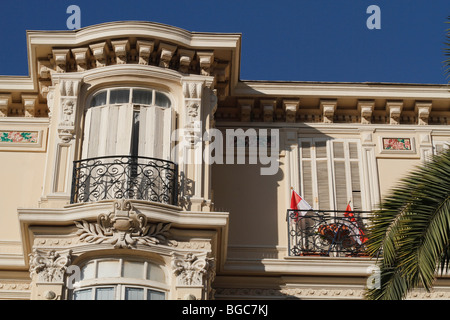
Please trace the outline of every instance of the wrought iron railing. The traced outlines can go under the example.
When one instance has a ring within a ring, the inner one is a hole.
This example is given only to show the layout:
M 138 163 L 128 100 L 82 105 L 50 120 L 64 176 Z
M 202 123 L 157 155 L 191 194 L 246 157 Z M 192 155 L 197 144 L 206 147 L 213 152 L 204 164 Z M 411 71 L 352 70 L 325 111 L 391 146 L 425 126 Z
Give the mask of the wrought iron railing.
M 365 256 L 367 237 L 367 221 L 369 212 L 357 211 L 334 211 L 312 210 L 301 211 L 288 209 L 287 214 L 289 243 L 288 244 L 289 256 Z
M 176 164 L 172 162 L 154 158 L 130 156 L 106 156 L 74 161 L 72 186 L 71 203 L 76 203 L 91 202 L 112 199 L 130 199 L 143 200 L 175 205 L 177 204 L 178 169 Z

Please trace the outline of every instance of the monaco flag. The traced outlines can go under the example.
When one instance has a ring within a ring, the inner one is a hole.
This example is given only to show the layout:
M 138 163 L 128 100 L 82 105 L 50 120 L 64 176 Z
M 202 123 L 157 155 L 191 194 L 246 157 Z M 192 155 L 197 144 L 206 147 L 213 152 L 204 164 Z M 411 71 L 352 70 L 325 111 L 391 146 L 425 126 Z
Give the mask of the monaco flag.
M 292 191 L 291 202 L 290 209 L 295 210 L 302 210 L 299 215 L 303 216 L 308 212 L 303 210 L 312 210 L 313 208 L 297 193 L 293 190 Z M 298 216 L 298 212 L 296 212 L 295 217 L 296 219 Z

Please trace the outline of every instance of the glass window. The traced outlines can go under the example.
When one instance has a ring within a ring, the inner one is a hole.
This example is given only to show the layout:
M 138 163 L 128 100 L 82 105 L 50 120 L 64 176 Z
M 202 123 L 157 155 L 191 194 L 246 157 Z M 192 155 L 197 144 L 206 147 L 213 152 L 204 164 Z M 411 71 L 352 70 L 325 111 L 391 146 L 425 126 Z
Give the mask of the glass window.
M 150 280 L 161 282 L 165 283 L 165 276 L 163 270 L 158 266 L 154 264 L 150 263 L 148 263 L 147 272 L 147 279 Z
M 93 97 L 91 101 L 91 107 L 99 106 L 104 105 L 106 105 L 107 101 L 107 91 L 103 91 L 93 96 Z
M 119 277 L 119 261 L 99 261 L 98 264 L 97 278 L 118 277 Z
M 144 300 L 144 289 L 140 288 L 134 288 L 126 287 L 125 290 L 125 300 Z
M 81 280 L 90 279 L 96 278 L 95 277 L 95 265 L 94 263 L 90 263 L 86 265 L 81 269 Z
M 148 289 L 147 296 L 147 300 L 165 300 L 165 294 L 166 293 L 157 291 L 149 289 Z
M 163 269 L 157 264 L 137 258 L 133 260 L 114 258 L 95 259 L 90 261 L 82 267 L 81 273 L 82 279 L 78 283 L 81 287 L 73 291 L 72 296 L 72 300 L 113 300 L 117 299 L 134 300 L 164 300 L 166 297 L 166 291 L 169 287 L 165 282 L 165 274 Z
M 130 91 L 129 89 L 115 89 L 110 91 L 110 99 L 109 103 L 112 104 L 116 104 L 129 103 L 129 99 Z
M 84 290 L 79 290 L 74 292 L 73 295 L 73 299 L 76 300 L 91 300 L 92 298 L 92 289 L 82 289 Z
M 123 267 L 123 277 L 129 278 L 133 278 L 142 279 L 144 275 L 144 263 L 141 262 L 125 261 Z
M 170 107 L 170 99 L 164 94 L 160 92 L 156 92 L 155 101 L 155 105 L 166 108 Z
M 153 92 L 154 91 L 142 89 L 133 89 L 133 93 L 132 102 L 136 104 L 152 105 L 150 104 L 152 104 Z
M 96 295 L 95 300 L 114 300 L 114 287 L 103 287 L 101 288 L 97 288 L 96 291 Z

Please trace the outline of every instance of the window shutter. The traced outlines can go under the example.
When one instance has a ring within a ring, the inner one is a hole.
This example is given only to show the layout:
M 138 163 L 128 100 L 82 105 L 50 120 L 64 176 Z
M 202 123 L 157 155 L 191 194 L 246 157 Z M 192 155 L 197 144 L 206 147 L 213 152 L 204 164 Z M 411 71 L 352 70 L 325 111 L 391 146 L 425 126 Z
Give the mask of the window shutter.
M 99 107 L 94 107 L 87 110 L 85 122 L 85 130 L 83 146 L 83 158 L 90 158 L 103 156 L 120 155 L 129 155 L 130 151 L 130 140 L 132 125 L 132 106 L 128 105 L 119 105 Z
M 334 160 L 334 165 L 335 188 L 336 202 L 336 210 L 345 210 L 349 198 L 347 194 L 347 183 L 345 165 L 345 161 Z
M 316 164 L 317 168 L 317 182 L 318 192 L 319 210 L 329 210 L 330 208 L 329 186 L 328 167 L 328 160 L 317 160 Z

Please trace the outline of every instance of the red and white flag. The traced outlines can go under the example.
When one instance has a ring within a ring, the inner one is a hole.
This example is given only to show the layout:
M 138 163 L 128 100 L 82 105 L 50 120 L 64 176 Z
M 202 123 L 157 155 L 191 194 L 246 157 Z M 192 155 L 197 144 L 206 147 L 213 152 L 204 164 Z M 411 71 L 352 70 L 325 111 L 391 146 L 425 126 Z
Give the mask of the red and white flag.
M 302 210 L 300 213 L 301 216 L 303 216 L 309 211 L 303 211 L 306 210 L 313 210 L 313 208 L 297 193 L 293 190 L 292 191 L 291 202 L 290 209 L 295 210 Z M 295 216 L 297 219 L 298 215 L 298 212 L 296 212 Z
M 354 217 L 354 213 L 351 211 L 353 211 L 349 202 L 345 211 L 344 216 L 349 218 L 349 220 L 351 223 L 349 226 L 352 230 L 357 236 L 355 239 L 360 245 L 366 242 L 367 241 L 367 237 L 366 237 L 364 232 L 358 225 L 356 218 Z

